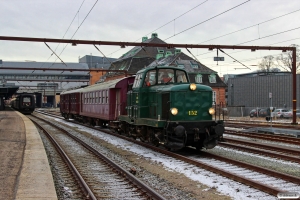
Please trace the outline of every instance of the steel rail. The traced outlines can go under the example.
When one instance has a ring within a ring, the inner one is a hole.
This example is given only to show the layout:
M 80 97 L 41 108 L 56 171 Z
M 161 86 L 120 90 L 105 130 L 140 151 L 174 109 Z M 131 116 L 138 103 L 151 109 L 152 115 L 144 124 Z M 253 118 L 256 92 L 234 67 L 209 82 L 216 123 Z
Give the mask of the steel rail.
M 228 130 L 224 132 L 227 134 L 239 136 L 251 138 L 260 139 L 271 141 L 281 142 L 291 144 L 300 145 L 300 140 L 299 138 L 291 137 L 282 136 L 276 135 L 276 136 L 268 134 L 262 134 L 254 132 L 248 133 L 243 132 L 229 131 Z
M 235 160 L 217 155 L 207 152 L 200 152 L 204 155 L 208 156 L 209 158 L 213 158 L 219 160 L 233 164 L 238 166 L 252 170 L 278 178 L 288 181 L 298 184 L 300 184 L 300 178 L 286 174 L 282 173 L 272 170 L 257 166 L 247 163 L 240 161 Z
M 247 126 L 247 125 L 251 127 L 255 127 L 259 126 L 264 127 L 270 127 L 270 122 L 256 121 L 248 121 L 238 120 L 240 121 L 232 120 L 225 120 L 225 125 L 234 127 Z M 279 121 L 275 122 L 273 121 L 272 123 L 272 127 L 275 128 L 285 128 L 295 130 L 299 130 L 300 128 L 299 126 L 291 125 L 286 123 L 278 122 Z
M 277 158 L 286 160 L 287 161 L 293 161 L 299 163 L 300 163 L 300 159 L 299 157 L 289 156 L 291 155 L 286 155 L 278 153 L 268 151 L 261 149 L 256 149 L 252 147 L 248 147 L 243 145 L 243 146 L 239 144 L 234 144 L 226 142 L 219 142 L 218 146 L 219 146 L 236 149 L 242 150 L 253 153 L 266 155 L 268 156 Z
M 80 185 L 84 192 L 86 197 L 89 199 L 93 200 L 97 200 L 93 193 L 76 168 L 72 162 L 60 146 L 50 134 L 41 126 L 33 120 L 30 120 L 43 131 L 52 143 L 62 158 L 66 163 Z M 36 116 L 32 115 L 30 115 L 34 117 Z
M 270 149 L 273 150 L 280 151 L 297 155 L 300 155 L 300 150 L 289 147 L 285 147 L 281 146 L 281 147 L 277 145 L 276 146 L 268 144 L 259 143 L 259 144 L 256 142 L 247 141 L 239 139 L 233 138 L 224 137 L 225 142 L 236 143 L 246 145 L 252 146 L 260 148 Z

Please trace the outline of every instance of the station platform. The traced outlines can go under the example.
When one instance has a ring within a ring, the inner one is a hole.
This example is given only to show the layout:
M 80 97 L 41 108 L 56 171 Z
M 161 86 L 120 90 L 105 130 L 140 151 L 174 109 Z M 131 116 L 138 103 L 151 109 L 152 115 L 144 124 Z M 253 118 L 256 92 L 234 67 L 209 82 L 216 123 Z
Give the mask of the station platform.
M 53 200 L 57 199 L 54 183 L 47 156 L 41 139 L 37 129 L 27 116 L 13 110 L 9 107 L 6 107 L 5 110 L 0 111 L 0 170 L 0 199 L 11 200 L 9 199 L 18 200 L 27 200 L 32 199 Z

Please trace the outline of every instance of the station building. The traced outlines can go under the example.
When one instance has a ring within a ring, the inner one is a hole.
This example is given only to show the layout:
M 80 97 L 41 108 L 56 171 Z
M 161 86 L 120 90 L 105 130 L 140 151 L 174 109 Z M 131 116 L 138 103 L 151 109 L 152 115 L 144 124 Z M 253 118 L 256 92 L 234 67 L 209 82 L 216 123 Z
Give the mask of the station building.
M 244 112 L 244 116 L 248 116 L 251 109 L 256 108 L 266 108 L 270 107 L 281 108 L 285 108 L 292 109 L 293 95 L 293 91 L 292 74 L 289 72 L 271 72 L 267 73 L 263 72 L 256 72 L 258 73 L 253 73 L 234 75 L 227 75 L 225 82 L 226 82 L 228 86 L 226 95 L 228 108 L 232 108 L 231 110 L 233 115 L 241 115 L 242 110 Z M 297 74 L 297 86 L 296 84 L 297 90 L 297 108 L 300 108 L 300 74 Z

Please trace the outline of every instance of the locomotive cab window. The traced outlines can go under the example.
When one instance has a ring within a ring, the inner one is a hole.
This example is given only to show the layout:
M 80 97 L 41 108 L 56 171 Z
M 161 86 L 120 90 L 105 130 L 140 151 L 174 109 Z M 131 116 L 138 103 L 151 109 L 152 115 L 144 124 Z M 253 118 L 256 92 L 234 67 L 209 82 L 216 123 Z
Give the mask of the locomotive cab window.
M 188 80 L 185 72 L 184 71 L 176 70 L 177 83 L 188 83 Z
M 30 102 L 30 97 L 24 97 L 23 100 L 23 102 L 27 103 Z
M 24 97 L 23 100 L 23 105 L 28 104 L 26 105 L 30 105 L 30 97 Z
M 174 83 L 174 70 L 172 69 L 160 69 L 158 73 L 159 74 L 158 83 L 163 83 L 161 84 L 168 83 Z
M 133 88 L 135 88 L 139 87 L 141 82 L 142 76 L 142 74 L 137 74 L 134 81 L 133 86 Z
M 152 85 L 155 85 L 156 83 L 156 70 L 152 70 L 148 72 L 147 73 L 144 80 L 143 87 L 148 87 Z

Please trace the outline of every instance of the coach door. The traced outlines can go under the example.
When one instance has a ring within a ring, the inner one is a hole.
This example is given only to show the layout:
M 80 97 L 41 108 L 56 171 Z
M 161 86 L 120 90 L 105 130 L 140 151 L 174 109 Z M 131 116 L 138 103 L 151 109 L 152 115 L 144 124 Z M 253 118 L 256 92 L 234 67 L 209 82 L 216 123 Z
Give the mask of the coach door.
M 120 89 L 117 89 L 116 92 L 116 104 L 115 109 L 116 107 L 115 112 L 114 120 L 115 119 L 117 119 L 120 114 L 121 110 L 120 95 Z

